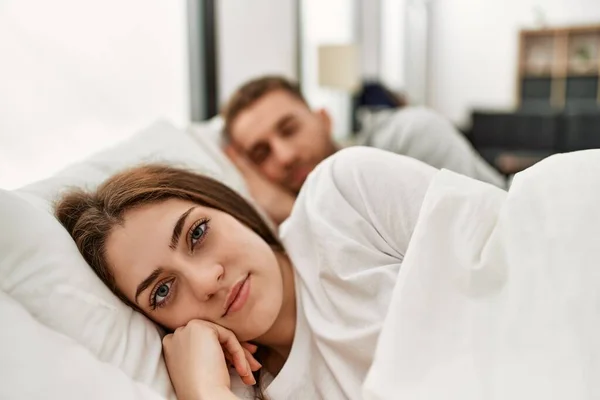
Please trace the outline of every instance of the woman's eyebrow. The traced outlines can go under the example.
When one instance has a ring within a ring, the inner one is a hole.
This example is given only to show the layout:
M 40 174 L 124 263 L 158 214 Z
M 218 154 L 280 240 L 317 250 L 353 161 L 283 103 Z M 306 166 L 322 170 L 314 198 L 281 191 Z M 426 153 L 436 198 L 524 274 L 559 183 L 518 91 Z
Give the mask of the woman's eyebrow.
M 146 278 L 139 284 L 136 290 L 135 296 L 135 300 L 136 304 L 140 304 L 138 302 L 138 298 L 140 294 L 148 288 L 158 277 L 163 272 L 163 268 L 157 268 Z
M 194 205 L 181 215 L 177 221 L 174 227 L 169 247 L 173 250 L 177 248 L 182 229 L 184 225 L 185 221 L 188 216 L 196 207 Z

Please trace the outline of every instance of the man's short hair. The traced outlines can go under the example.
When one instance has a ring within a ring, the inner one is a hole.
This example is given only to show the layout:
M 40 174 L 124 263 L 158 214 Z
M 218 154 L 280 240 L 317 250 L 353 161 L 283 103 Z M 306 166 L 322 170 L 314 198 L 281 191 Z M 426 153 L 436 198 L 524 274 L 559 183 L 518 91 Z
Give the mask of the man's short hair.
M 242 112 L 251 106 L 262 97 L 269 93 L 279 90 L 285 91 L 308 106 L 308 104 L 302 94 L 298 84 L 280 76 L 264 76 L 252 80 L 244 84 L 235 91 L 221 113 L 224 119 L 224 132 L 227 137 L 231 138 L 231 127 L 236 117 Z

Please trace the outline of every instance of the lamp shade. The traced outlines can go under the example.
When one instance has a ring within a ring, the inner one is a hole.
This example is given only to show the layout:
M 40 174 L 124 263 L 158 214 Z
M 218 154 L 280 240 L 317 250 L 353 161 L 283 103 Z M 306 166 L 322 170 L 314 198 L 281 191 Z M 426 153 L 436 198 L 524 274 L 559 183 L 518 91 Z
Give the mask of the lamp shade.
M 358 47 L 352 44 L 346 44 L 344 45 L 320 45 L 318 48 L 318 81 L 320 86 L 333 88 L 345 91 L 354 92 L 360 88 L 360 77 L 358 53 Z

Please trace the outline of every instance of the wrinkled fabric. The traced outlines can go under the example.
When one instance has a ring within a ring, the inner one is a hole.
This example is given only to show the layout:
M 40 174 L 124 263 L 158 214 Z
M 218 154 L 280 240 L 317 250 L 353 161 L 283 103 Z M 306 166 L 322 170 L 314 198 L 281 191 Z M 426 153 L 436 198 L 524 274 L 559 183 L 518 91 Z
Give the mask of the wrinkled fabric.
M 484 160 L 463 135 L 447 120 L 440 115 L 424 107 L 406 107 L 401 109 L 389 110 L 381 110 L 365 114 L 363 121 L 364 128 L 357 140 L 357 144 L 373 147 L 414 158 L 439 169 L 446 169 L 485 182 L 492 184 L 503 189 L 507 187 L 506 179 L 495 169 Z
M 600 150 L 592 150 L 550 157 L 516 176 L 508 193 L 444 170 L 435 177 L 426 195 L 412 239 L 399 274 L 372 365 L 363 388 L 363 398 L 368 399 L 471 400 L 600 399 L 600 179 Z

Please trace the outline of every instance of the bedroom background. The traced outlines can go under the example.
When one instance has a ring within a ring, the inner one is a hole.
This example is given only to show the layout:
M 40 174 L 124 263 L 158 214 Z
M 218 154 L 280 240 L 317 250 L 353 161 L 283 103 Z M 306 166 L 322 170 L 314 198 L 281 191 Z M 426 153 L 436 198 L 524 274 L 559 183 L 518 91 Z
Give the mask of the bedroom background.
M 99 2 L 67 0 L 48 2 L 32 0 L 3 0 L 0 7 L 0 187 L 9 189 L 49 176 L 66 165 L 125 138 L 156 119 L 165 118 L 180 126 L 211 117 L 236 86 L 257 74 L 276 73 L 300 80 L 309 100 L 316 106 L 326 106 L 334 112 L 337 136 L 343 138 L 351 133 L 351 95 L 318 85 L 318 46 L 326 44 L 353 44 L 359 49 L 361 80 L 376 80 L 405 95 L 412 104 L 423 104 L 437 111 L 468 133 L 473 109 L 513 110 L 515 106 L 519 29 L 594 24 L 600 22 L 600 7 L 595 0 L 504 0 L 334 0 L 325 3 L 314 0 L 186 1 L 131 0 L 125 3 L 114 0 Z

